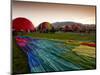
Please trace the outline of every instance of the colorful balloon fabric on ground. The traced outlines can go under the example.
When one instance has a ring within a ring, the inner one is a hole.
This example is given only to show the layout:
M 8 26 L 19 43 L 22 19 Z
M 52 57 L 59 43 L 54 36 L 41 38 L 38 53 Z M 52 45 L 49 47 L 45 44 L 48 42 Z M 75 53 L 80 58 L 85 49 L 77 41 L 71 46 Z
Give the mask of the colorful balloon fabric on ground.
M 37 72 L 46 72 L 61 71 L 79 70 L 90 69 L 94 69 L 95 67 L 95 57 L 90 56 L 91 54 L 89 56 L 85 54 L 81 54 L 77 53 L 80 52 L 76 50 L 79 49 L 80 49 L 79 43 L 79 41 L 77 45 L 75 42 L 75 46 L 71 45 L 72 44 L 67 45 L 67 43 L 51 40 L 43 39 L 35 39 L 31 37 L 21 36 L 17 36 L 16 39 L 16 41 L 19 47 L 24 51 L 28 58 L 28 63 L 30 68 L 30 72 L 34 73 Z M 94 52 L 94 47 L 93 50 Z M 85 53 L 84 50 L 83 52 Z

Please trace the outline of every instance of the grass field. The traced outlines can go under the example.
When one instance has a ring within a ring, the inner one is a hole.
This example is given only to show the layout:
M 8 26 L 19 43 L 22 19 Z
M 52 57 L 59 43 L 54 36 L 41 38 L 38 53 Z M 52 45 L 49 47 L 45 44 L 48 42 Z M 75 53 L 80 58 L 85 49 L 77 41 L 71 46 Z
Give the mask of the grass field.
M 95 33 L 89 33 L 91 34 L 85 33 L 73 33 L 69 32 L 65 33 L 40 33 L 36 32 L 38 33 L 33 33 L 23 34 L 26 36 L 30 36 L 34 38 L 43 38 L 52 39 L 65 40 L 71 39 L 74 40 L 82 40 L 80 41 L 84 40 L 82 41 L 87 41 L 91 40 L 89 41 L 94 40 L 95 42 Z
M 95 42 L 96 41 L 95 38 L 96 40 L 95 33 L 89 33 L 91 34 L 85 33 L 41 33 L 35 32 L 37 33 L 32 33 L 20 34 L 18 35 L 25 36 L 29 36 L 33 38 L 47 39 L 60 40 L 66 43 L 67 40 L 74 40 L 79 43 L 79 41 L 90 41 Z M 28 62 L 27 61 L 27 57 L 23 51 L 17 46 L 14 35 L 13 38 L 13 45 L 12 43 L 13 47 L 12 45 L 13 55 L 13 72 L 16 73 L 28 73 L 29 71 Z M 69 53 L 70 54 L 64 55 L 65 60 L 68 59 L 69 61 L 73 61 L 77 59 L 73 58 L 74 56 Z M 78 61 L 81 65 L 86 67 L 88 70 L 90 68 L 91 69 L 95 67 L 90 66 L 95 64 L 94 63 L 87 67 L 84 65 L 82 65 L 81 60 L 79 61 Z M 67 45 L 72 45 L 72 48 L 74 46 L 78 46 L 79 44 L 74 43 L 76 42 L 73 43 L 74 42 L 70 43 Z M 85 60 L 86 58 L 91 60 L 91 61 L 96 59 L 87 58 L 89 57 L 84 57 Z M 65 57 L 69 57 L 67 56 L 71 56 L 71 59 L 70 57 L 68 58 Z M 82 61 L 84 64 L 85 62 Z M 88 64 L 90 63 L 86 63 Z

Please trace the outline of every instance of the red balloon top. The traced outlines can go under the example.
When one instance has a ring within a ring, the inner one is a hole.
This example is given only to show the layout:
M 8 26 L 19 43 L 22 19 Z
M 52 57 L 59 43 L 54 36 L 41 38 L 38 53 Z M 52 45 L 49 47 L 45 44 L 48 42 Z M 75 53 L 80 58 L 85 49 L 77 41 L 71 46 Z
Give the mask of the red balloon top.
M 16 31 L 35 31 L 34 25 L 33 25 L 31 21 L 25 18 L 20 17 L 13 20 L 13 30 Z

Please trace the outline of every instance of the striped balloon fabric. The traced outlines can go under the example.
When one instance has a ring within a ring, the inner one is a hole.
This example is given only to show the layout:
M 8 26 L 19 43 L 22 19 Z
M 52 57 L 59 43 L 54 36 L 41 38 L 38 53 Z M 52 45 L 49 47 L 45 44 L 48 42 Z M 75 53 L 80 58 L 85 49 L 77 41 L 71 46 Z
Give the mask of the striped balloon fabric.
M 86 57 L 84 57 L 80 56 L 73 52 L 72 53 L 72 49 L 75 47 L 65 45 L 63 42 L 53 41 L 45 39 L 35 39 L 31 37 L 21 36 L 16 36 L 16 41 L 18 45 L 23 51 L 24 52 L 26 53 L 28 59 L 28 63 L 30 68 L 30 72 L 34 73 L 37 72 L 48 72 L 63 71 L 78 70 L 89 69 L 93 68 L 93 65 L 95 65 L 95 61 L 92 60 L 92 58 L 87 57 L 89 59 L 85 59 Z

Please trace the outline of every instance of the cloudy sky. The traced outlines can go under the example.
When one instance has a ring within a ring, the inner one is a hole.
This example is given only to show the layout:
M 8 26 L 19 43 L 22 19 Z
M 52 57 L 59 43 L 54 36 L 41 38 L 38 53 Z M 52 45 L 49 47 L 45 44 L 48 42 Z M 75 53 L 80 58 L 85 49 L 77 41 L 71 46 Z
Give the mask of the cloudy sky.
M 13 19 L 19 17 L 24 17 L 28 19 L 33 23 L 35 27 L 39 25 L 42 22 L 47 21 L 52 23 L 55 22 L 71 21 L 78 22 L 85 24 L 95 24 L 95 12 L 96 14 L 95 9 L 96 11 L 95 6 L 85 6 L 75 5 L 63 4 L 47 3 L 42 3 L 32 2 L 14 1 L 12 5 L 12 17 Z

